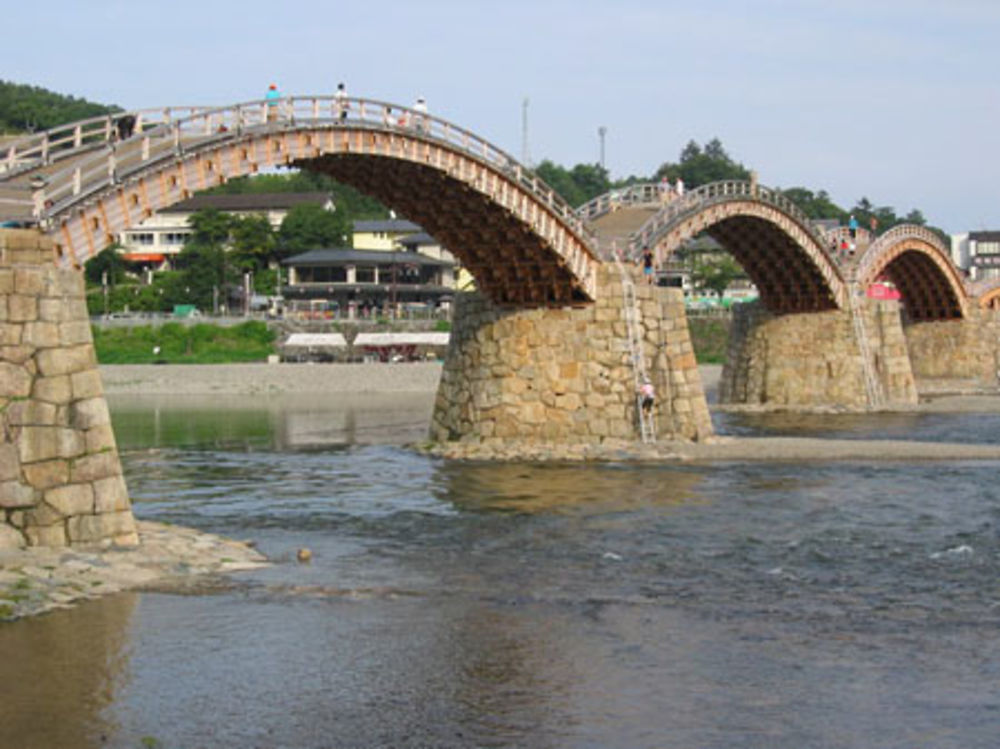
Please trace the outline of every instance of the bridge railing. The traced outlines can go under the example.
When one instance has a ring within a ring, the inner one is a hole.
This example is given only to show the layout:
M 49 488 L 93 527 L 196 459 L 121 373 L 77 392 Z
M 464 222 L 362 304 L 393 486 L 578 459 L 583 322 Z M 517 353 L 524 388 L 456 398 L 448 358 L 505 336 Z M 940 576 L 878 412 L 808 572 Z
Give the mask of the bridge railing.
M 826 250 L 828 241 L 825 235 L 799 207 L 779 190 L 765 187 L 750 181 L 727 180 L 706 184 L 675 197 L 653 216 L 631 236 L 629 251 L 634 258 L 644 246 L 650 245 L 661 232 L 681 216 L 699 211 L 713 204 L 727 202 L 736 198 L 747 198 L 772 205 L 791 217 L 822 247 Z
M 868 278 L 873 267 L 886 249 L 905 239 L 912 238 L 918 239 L 934 246 L 946 257 L 950 258 L 950 251 L 943 243 L 939 235 L 933 231 L 925 227 L 913 224 L 901 224 L 893 227 L 877 237 L 858 258 L 852 270 L 854 280 L 859 281 Z
M 5 144 L 0 155 L 0 181 L 7 180 L 28 170 L 47 165 L 114 142 L 120 138 L 119 123 L 125 118 L 132 117 L 132 132 L 137 135 L 145 131 L 205 109 L 204 107 L 181 106 L 152 109 L 144 109 L 111 113 L 60 126 L 19 138 Z
M 659 183 L 638 183 L 607 192 L 594 198 L 575 209 L 577 214 L 582 220 L 593 220 L 617 208 L 631 206 L 657 204 L 661 201 L 662 191 Z
M 340 125 L 390 129 L 443 143 L 502 172 L 556 215 L 581 238 L 592 245 L 592 234 L 573 208 L 533 172 L 519 164 L 512 156 L 471 132 L 441 118 L 397 104 L 364 98 L 346 98 L 340 101 L 333 95 L 285 97 L 274 102 L 259 100 L 218 108 L 189 108 L 183 116 L 176 116 L 177 109 L 143 110 L 144 118 L 137 118 L 136 134 L 124 141 L 109 137 L 101 151 L 84 157 L 77 163 L 39 179 L 33 193 L 34 215 L 40 221 L 143 168 L 152 160 L 177 156 L 188 150 L 250 131 L 280 131 L 310 126 L 335 127 Z M 158 120 L 149 115 L 154 112 L 162 113 Z

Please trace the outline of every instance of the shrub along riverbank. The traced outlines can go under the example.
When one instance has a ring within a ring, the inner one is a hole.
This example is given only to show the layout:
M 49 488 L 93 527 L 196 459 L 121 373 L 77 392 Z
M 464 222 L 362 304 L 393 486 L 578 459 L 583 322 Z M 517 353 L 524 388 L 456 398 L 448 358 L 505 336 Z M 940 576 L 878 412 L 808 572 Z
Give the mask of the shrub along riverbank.
M 262 361 L 274 352 L 275 332 L 261 321 L 250 321 L 229 327 L 208 324 L 183 325 L 173 322 L 155 326 L 111 327 L 92 326 L 97 359 L 102 364 L 126 364 L 179 363 L 202 364 Z
M 154 363 L 191 364 L 237 363 L 262 361 L 275 352 L 276 333 L 261 321 L 249 321 L 235 326 L 225 327 L 207 323 L 188 325 L 172 322 L 159 325 L 112 327 L 92 326 L 98 362 L 102 364 L 150 364 Z M 699 364 L 720 364 L 724 362 L 727 350 L 730 323 L 728 318 L 706 317 L 690 317 L 689 322 L 693 346 Z

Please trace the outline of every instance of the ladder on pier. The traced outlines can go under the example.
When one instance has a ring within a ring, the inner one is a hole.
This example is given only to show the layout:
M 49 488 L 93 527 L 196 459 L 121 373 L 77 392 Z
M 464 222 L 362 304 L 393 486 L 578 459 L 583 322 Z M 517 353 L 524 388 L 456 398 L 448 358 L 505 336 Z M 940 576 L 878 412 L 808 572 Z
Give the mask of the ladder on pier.
M 623 303 L 629 359 L 633 370 L 633 384 L 640 435 L 643 443 L 650 443 L 656 440 L 655 418 L 654 414 L 655 406 L 648 412 L 642 407 L 642 397 L 640 393 L 640 385 L 647 380 L 647 376 L 642 351 L 642 342 L 640 334 L 640 317 L 635 286 L 632 276 L 626 269 L 615 252 L 616 263 L 621 277 L 623 294 Z
M 861 288 L 856 284 L 849 284 L 850 305 L 855 337 L 859 348 L 868 404 L 873 409 L 878 408 L 884 404 L 884 397 L 880 381 L 875 371 L 875 365 L 871 350 L 870 342 L 859 299 L 862 293 Z

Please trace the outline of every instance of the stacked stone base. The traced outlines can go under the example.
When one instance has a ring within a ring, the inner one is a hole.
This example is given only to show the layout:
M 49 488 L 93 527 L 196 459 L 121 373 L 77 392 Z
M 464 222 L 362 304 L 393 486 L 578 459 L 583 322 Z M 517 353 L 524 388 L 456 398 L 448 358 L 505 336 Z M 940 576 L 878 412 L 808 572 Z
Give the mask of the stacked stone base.
M 850 312 L 836 311 L 774 316 L 758 303 L 735 306 L 728 356 L 720 379 L 719 402 L 725 404 L 797 409 L 830 408 L 861 411 L 871 409 L 860 350 Z M 893 408 L 917 403 L 917 394 L 897 302 L 866 300 L 861 305 L 874 373 L 883 397 L 878 406 Z
M 632 444 L 640 441 L 634 373 L 629 352 L 620 273 L 613 265 L 600 268 L 597 279 L 598 297 L 594 304 L 578 308 L 513 310 L 498 308 L 478 294 L 457 297 L 453 329 L 432 419 L 431 439 L 441 443 L 456 442 L 530 447 L 537 444 L 568 445 Z M 712 434 L 711 422 L 690 340 L 681 291 L 649 286 L 633 275 L 640 314 L 641 356 L 656 392 L 655 419 L 659 439 L 701 440 Z
M 970 306 L 967 319 L 917 323 L 906 326 L 905 332 L 914 374 L 917 380 L 964 380 L 975 386 L 996 386 L 1000 372 L 998 353 L 998 336 L 996 311 L 980 310 Z
M 33 231 L 0 230 L 0 549 L 21 546 L 63 546 L 71 544 L 101 544 L 136 545 L 138 539 L 97 366 L 86 307 L 82 275 L 77 271 L 56 269 L 50 241 Z

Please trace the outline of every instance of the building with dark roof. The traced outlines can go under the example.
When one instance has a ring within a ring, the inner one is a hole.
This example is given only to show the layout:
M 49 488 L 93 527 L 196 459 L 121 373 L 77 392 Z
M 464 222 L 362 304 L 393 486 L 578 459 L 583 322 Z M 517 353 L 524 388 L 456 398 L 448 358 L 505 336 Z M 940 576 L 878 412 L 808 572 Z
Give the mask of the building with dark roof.
M 967 272 L 972 280 L 978 280 L 1000 278 L 1000 231 L 990 230 L 981 230 L 951 236 L 951 252 L 952 258 L 956 265 Z
M 429 310 L 449 310 L 454 291 L 454 261 L 409 251 L 360 250 L 351 248 L 328 248 L 313 250 L 285 259 L 281 264 L 288 270 L 287 283 L 283 289 L 287 312 L 327 313 L 340 317 L 369 316 L 375 314 L 396 315 L 408 308 L 419 307 Z

